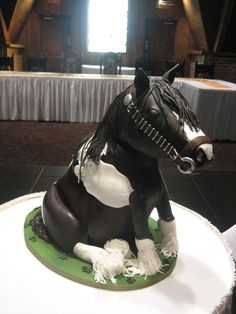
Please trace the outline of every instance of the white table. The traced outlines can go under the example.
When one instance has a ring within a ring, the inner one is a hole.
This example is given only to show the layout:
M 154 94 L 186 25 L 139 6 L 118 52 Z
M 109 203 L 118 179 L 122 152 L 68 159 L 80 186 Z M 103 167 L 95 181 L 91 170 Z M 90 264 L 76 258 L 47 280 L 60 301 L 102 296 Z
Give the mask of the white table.
M 82 74 L 100 74 L 100 65 L 91 65 L 83 64 L 82 67 Z M 121 75 L 135 75 L 135 68 L 133 67 L 128 67 L 122 66 L 121 69 Z
M 76 122 L 100 122 L 108 108 L 116 96 L 128 86 L 133 83 L 133 76 L 125 76 L 119 75 L 115 76 L 103 75 L 42 73 L 24 72 L 0 72 L 0 120 L 20 120 Z
M 134 76 L 126 75 L 118 75 L 72 74 L 18 72 L 0 72 L 0 120 L 18 120 L 78 122 L 100 122 L 109 106 L 117 95 L 127 87 L 133 83 Z M 180 90 L 187 100 L 200 121 L 200 125 L 204 132 L 213 139 L 227 140 L 236 140 L 236 84 L 223 81 L 213 80 L 179 79 L 175 80 L 174 85 Z
M 180 314 L 186 313 L 197 314 L 206 314 L 210 313 L 221 314 L 229 314 L 232 295 L 232 289 L 234 282 L 234 268 L 232 260 L 221 234 L 207 221 L 197 214 L 184 207 L 172 202 L 171 207 L 176 218 L 177 232 L 180 248 L 175 268 L 169 277 L 159 283 L 143 289 L 130 291 L 110 291 L 97 289 L 74 282 L 55 273 L 42 264 L 27 248 L 24 241 L 23 227 L 25 218 L 27 214 L 42 203 L 42 194 L 36 192 L 0 206 L 0 250 L 1 254 L 0 263 L 0 313 L 9 314 L 52 314 L 65 314 L 78 313 L 89 314 L 93 313 L 114 314 L 126 313 L 131 311 L 136 314 L 165 314 L 169 313 Z M 156 211 L 153 211 L 152 218 L 157 219 Z
M 197 116 L 199 120 L 201 128 L 205 133 L 213 139 L 227 140 L 236 140 L 236 84 L 224 81 L 218 80 L 190 79 L 182 79 L 180 78 L 175 80 L 174 84 L 181 92 L 188 101 L 192 109 Z

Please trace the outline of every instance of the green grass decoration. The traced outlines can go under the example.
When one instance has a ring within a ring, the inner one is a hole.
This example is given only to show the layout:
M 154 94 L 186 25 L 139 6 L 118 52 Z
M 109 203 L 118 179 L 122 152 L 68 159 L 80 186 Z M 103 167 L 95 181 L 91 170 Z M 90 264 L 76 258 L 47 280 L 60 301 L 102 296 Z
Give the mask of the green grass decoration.
M 67 278 L 85 285 L 102 289 L 122 291 L 140 289 L 155 284 L 170 275 L 174 268 L 176 263 L 176 257 L 165 258 L 163 254 L 158 253 L 163 265 L 162 272 L 151 276 L 142 276 L 136 275 L 133 277 L 126 277 L 122 275 L 116 277 L 118 283 L 114 284 L 107 280 L 106 284 L 97 283 L 94 279 L 92 272 L 92 265 L 81 260 L 72 253 L 68 254 L 63 251 L 52 243 L 46 241 L 40 237 L 33 231 L 31 222 L 39 213 L 41 208 L 37 207 L 26 216 L 24 227 L 24 231 L 25 241 L 28 248 L 42 263 L 55 272 Z M 156 244 L 160 244 L 161 240 L 160 232 L 158 231 L 156 222 L 150 218 L 149 221 L 149 227 L 153 235 Z

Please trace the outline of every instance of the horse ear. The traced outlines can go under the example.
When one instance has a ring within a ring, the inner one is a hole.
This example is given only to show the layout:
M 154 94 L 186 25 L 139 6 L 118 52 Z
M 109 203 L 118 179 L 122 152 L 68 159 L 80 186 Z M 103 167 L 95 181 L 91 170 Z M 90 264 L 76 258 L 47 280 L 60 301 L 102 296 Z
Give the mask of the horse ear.
M 181 64 L 179 63 L 177 64 L 172 68 L 165 73 L 162 77 L 162 78 L 166 83 L 171 84 L 172 84 L 175 78 L 176 73 L 179 71 Z
M 136 73 L 136 75 L 134 81 L 134 85 L 138 94 L 140 95 L 145 91 L 148 89 L 150 81 L 148 77 L 141 67 Z

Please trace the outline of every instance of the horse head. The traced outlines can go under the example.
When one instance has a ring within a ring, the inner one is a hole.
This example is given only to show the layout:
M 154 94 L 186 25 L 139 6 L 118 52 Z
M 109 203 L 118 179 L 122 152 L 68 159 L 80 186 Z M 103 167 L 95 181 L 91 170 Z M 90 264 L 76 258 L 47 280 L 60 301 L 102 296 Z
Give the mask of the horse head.
M 175 73 L 178 69 L 178 65 L 163 75 L 162 79 L 150 79 L 141 68 L 138 70 L 134 80 L 134 85 L 128 88 L 123 96 L 123 111 L 118 120 L 122 129 L 119 134 L 120 139 L 127 143 L 133 148 L 151 157 L 158 159 L 160 156 L 160 152 L 165 153 L 176 162 L 180 172 L 189 174 L 193 173 L 209 164 L 213 159 L 213 148 L 211 140 L 200 130 L 198 121 L 195 115 L 192 111 L 187 101 L 177 89 L 172 84 L 174 80 Z

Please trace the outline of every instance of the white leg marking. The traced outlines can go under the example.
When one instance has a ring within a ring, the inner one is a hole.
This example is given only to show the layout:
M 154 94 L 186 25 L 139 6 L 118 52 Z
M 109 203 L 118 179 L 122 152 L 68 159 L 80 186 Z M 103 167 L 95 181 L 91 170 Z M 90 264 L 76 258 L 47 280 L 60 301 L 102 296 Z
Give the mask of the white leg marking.
M 129 244 L 127 241 L 119 239 L 113 239 L 108 241 L 107 241 L 105 245 L 104 244 L 104 248 L 107 252 L 112 253 L 116 252 L 117 251 L 122 254 L 122 256 L 126 259 L 130 259 L 132 254 L 131 250 L 130 249 Z
M 161 251 L 166 257 L 175 256 L 176 256 L 178 252 L 178 247 L 179 249 L 176 233 L 176 225 L 175 220 L 174 220 L 167 222 L 163 220 L 160 219 L 158 222 L 160 231 L 161 231 L 162 235 Z
M 155 245 L 153 240 L 147 239 L 143 239 L 141 240 L 135 239 L 136 245 L 138 249 L 138 264 L 139 270 L 140 275 L 153 275 L 159 272 L 162 266 L 162 263 L 155 249 Z
M 115 276 L 122 274 L 125 272 L 124 262 L 126 257 L 130 257 L 131 254 L 128 243 L 125 241 L 116 239 L 109 241 L 105 244 L 104 249 L 99 247 L 88 245 L 81 243 L 76 244 L 73 250 L 76 256 L 90 263 L 92 263 L 93 267 L 93 272 L 95 281 L 105 284 L 107 279 L 111 279 L 112 283 L 116 283 Z

